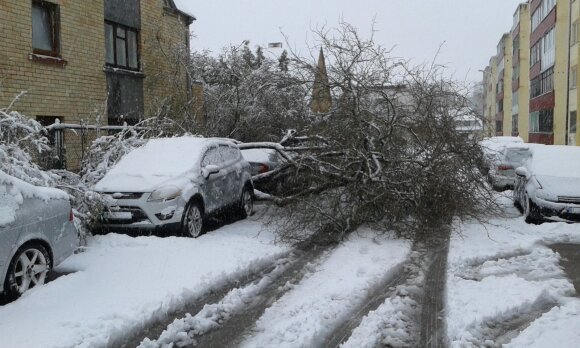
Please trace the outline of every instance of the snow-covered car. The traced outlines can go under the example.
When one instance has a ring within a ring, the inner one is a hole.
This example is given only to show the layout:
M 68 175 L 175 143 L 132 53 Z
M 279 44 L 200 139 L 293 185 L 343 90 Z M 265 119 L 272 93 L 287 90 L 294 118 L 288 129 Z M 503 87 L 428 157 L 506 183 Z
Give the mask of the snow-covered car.
M 580 147 L 570 146 L 539 146 L 531 148 L 531 155 L 524 165 L 516 169 L 517 177 L 514 192 L 514 204 L 522 209 L 527 222 L 535 222 L 544 220 L 561 221 L 580 221 Z
M 51 269 L 59 264 L 72 254 L 78 248 L 78 234 L 74 225 L 73 216 L 68 194 L 58 189 L 34 186 L 0 171 L 0 279 L 2 279 L 2 292 L 10 299 L 15 299 L 30 289 L 44 284 Z
M 513 189 L 516 179 L 515 169 L 522 166 L 527 159 L 531 156 L 531 147 L 535 145 L 529 144 L 524 144 L 515 143 L 505 146 L 498 154 L 497 158 L 492 163 L 492 165 L 489 170 L 489 175 L 490 181 L 494 189 L 499 190 Z
M 524 140 L 520 137 L 504 136 L 497 136 L 486 138 L 478 143 L 481 148 L 483 153 L 485 162 L 483 167 L 486 175 L 492 167 L 497 163 L 500 156 L 505 147 L 509 145 L 520 144 L 524 144 Z
M 102 217 L 102 227 L 103 231 L 135 232 L 159 230 L 179 232 L 186 236 L 197 237 L 201 234 L 207 217 L 224 212 L 232 212 L 244 218 L 253 212 L 253 186 L 249 164 L 242 156 L 237 146 L 232 142 L 222 139 L 203 138 L 187 136 L 186 137 L 151 139 L 143 146 L 132 151 L 125 156 L 95 185 L 94 190 L 104 194 L 107 199 L 107 208 Z

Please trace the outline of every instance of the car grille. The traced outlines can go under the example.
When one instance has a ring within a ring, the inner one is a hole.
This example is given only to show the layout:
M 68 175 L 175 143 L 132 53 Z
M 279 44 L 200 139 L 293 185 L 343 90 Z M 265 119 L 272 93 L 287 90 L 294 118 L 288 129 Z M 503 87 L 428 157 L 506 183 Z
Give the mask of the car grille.
M 149 221 L 149 220 L 146 214 L 142 209 L 138 207 L 125 206 L 121 206 L 111 211 L 116 212 L 130 212 L 132 216 L 132 219 L 124 219 L 120 220 L 114 219 L 106 219 L 106 223 L 121 224 L 130 224 Z
M 106 192 L 105 194 L 110 196 L 115 199 L 140 199 L 143 195 L 143 193 L 137 193 L 133 192 L 125 193 L 120 193 L 120 196 L 118 192 Z M 112 196 L 116 194 L 118 196 L 114 197 Z
M 561 196 L 558 197 L 558 202 L 561 203 L 567 203 L 580 204 L 580 197 Z

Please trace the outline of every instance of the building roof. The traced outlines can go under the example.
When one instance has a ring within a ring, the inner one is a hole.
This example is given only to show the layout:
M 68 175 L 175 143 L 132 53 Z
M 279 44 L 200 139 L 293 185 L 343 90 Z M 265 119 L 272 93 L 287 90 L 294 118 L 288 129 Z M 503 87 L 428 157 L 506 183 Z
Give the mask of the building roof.
M 189 19 L 189 24 L 197 19 L 193 13 L 191 13 L 188 4 L 190 4 L 193 2 L 190 0 L 166 0 L 166 2 L 170 7 L 174 9 L 181 14 Z

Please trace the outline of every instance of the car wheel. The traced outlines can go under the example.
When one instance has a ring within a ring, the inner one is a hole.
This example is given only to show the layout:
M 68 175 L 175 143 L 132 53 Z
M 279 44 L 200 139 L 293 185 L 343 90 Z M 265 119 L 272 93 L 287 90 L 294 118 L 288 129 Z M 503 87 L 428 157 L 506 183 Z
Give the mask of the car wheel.
M 37 243 L 33 243 L 24 246 L 19 249 L 10 264 L 5 282 L 5 294 L 8 299 L 12 300 L 16 299 L 29 290 L 33 288 L 44 284 L 52 266 L 52 261 L 49 253 L 43 245 Z
M 195 201 L 189 203 L 185 212 L 182 224 L 182 231 L 184 236 L 196 238 L 202 234 L 204 226 L 204 217 L 203 211 L 200 204 Z
M 523 213 L 522 205 L 521 204 L 518 199 L 517 191 L 514 188 L 513 193 L 513 203 L 516 208 L 522 213 Z
M 527 193 L 524 196 L 523 207 L 522 207 L 524 212 L 525 222 L 527 223 L 531 223 L 535 224 L 540 223 L 541 219 L 539 215 L 537 206 L 532 202 Z
M 244 219 L 251 215 L 253 211 L 253 195 L 251 189 L 247 186 L 243 189 L 242 195 L 239 204 L 238 211 L 239 211 L 238 215 L 243 219 Z

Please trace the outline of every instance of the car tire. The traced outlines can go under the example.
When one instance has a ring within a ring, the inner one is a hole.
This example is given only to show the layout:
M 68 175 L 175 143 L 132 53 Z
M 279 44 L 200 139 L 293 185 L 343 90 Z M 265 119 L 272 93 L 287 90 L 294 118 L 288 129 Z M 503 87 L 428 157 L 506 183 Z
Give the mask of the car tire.
M 197 201 L 193 200 L 187 205 L 182 221 L 182 235 L 187 237 L 196 238 L 202 235 L 204 231 L 205 223 L 204 213 L 201 204 Z
M 524 196 L 524 200 L 522 210 L 523 208 L 523 213 L 525 218 L 525 222 L 531 224 L 537 224 L 541 222 L 541 218 L 539 212 L 538 213 L 538 208 L 529 197 L 527 193 Z
M 30 243 L 23 246 L 17 251 L 10 263 L 4 285 L 5 293 L 5 297 L 9 300 L 14 300 L 18 298 L 27 291 L 33 288 L 44 284 L 52 267 L 52 260 L 50 254 L 46 248 L 39 243 Z
M 517 208 L 520 213 L 524 213 L 523 212 L 522 204 L 519 202 L 517 192 L 516 190 L 513 190 L 513 203 L 516 208 Z
M 237 210 L 238 211 L 238 215 L 241 219 L 245 219 L 253 213 L 253 193 L 250 186 L 246 185 L 243 190 Z

